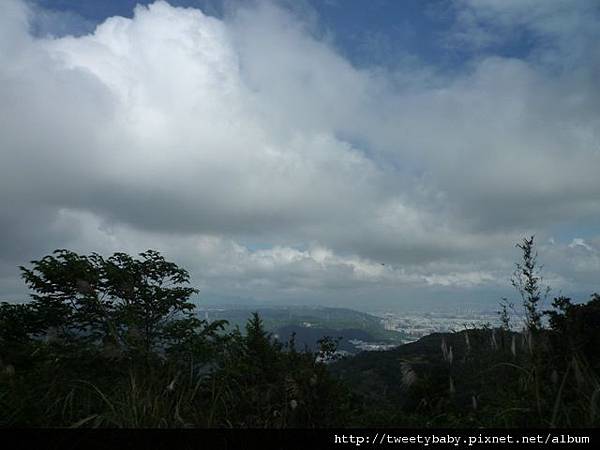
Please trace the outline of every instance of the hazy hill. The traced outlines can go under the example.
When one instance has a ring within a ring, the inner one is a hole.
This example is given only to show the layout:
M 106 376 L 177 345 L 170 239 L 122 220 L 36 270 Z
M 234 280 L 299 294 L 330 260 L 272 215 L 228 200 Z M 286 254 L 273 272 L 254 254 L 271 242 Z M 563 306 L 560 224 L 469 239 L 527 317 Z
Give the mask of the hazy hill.
M 380 318 L 369 314 L 345 308 L 337 308 L 317 306 L 288 306 L 240 305 L 230 306 L 198 306 L 198 315 L 209 320 L 228 320 L 230 329 L 237 327 L 242 328 L 253 312 L 258 312 L 268 331 L 278 334 L 281 340 L 287 340 L 292 331 L 296 331 L 298 338 L 307 339 L 302 341 L 312 345 L 318 339 L 326 335 L 333 337 L 342 336 L 348 339 L 358 339 L 368 341 L 378 341 L 392 343 L 401 343 L 407 337 L 401 332 L 386 330 L 383 326 Z M 312 339 L 320 333 L 317 339 Z
M 296 347 L 301 350 L 305 348 L 311 351 L 319 351 L 319 346 L 318 341 L 325 336 L 328 336 L 335 339 L 340 338 L 338 345 L 338 350 L 354 353 L 360 352 L 360 349 L 350 341 L 357 340 L 367 342 L 371 342 L 376 340 L 372 335 L 365 331 L 360 329 L 338 329 L 330 328 L 310 327 L 294 325 L 287 325 L 276 329 L 277 338 L 284 342 L 287 341 L 290 336 L 294 335 Z

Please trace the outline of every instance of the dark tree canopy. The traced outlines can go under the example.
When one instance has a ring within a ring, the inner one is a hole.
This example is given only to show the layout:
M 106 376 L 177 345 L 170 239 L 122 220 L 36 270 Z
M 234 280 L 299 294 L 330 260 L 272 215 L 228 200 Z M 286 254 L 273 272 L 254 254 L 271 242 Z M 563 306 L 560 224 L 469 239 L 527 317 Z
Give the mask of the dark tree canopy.
M 150 352 L 159 345 L 182 343 L 191 330 L 201 323 L 192 313 L 194 306 L 189 300 L 196 290 L 189 286 L 189 275 L 187 271 L 168 261 L 158 252 L 151 250 L 141 253 L 137 259 L 124 253 L 116 253 L 106 259 L 96 253 L 87 256 L 66 250 L 57 250 L 53 254 L 32 262 L 32 268 L 21 267 L 23 279 L 33 292 L 31 306 L 38 319 L 37 333 L 68 340 L 84 340 L 112 345 L 122 349 Z

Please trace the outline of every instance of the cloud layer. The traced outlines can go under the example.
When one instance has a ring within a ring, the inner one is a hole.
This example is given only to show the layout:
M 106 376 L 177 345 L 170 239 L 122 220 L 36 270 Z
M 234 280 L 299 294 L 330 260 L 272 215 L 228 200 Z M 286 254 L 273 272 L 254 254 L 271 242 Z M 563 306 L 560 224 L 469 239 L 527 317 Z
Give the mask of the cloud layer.
M 543 244 L 539 253 L 558 288 L 586 292 L 598 276 L 600 236 L 592 225 L 600 223 L 600 88 L 597 76 L 600 63 L 598 11 L 587 1 L 566 9 L 563 2 L 454 2 L 456 20 L 444 39 L 444 45 L 468 47 L 471 56 L 461 69 L 447 75 L 433 67 L 413 64 L 391 70 L 376 67 L 358 68 L 342 57 L 332 41 L 313 34 L 309 20 L 269 2 L 238 5 L 221 19 L 160 1 L 136 8 L 133 18 L 111 17 L 81 37 L 33 36 L 30 24 L 40 12 L 17 0 L 7 0 L 0 7 L 0 235 L 0 296 L 20 294 L 15 266 L 59 247 L 98 252 L 160 250 L 190 269 L 206 297 L 221 295 L 313 303 L 324 302 L 362 307 L 409 304 L 417 296 L 480 297 L 485 304 L 505 286 L 517 255 L 512 246 L 526 233 L 537 233 Z M 517 31 L 537 38 L 520 59 L 499 56 L 497 49 Z

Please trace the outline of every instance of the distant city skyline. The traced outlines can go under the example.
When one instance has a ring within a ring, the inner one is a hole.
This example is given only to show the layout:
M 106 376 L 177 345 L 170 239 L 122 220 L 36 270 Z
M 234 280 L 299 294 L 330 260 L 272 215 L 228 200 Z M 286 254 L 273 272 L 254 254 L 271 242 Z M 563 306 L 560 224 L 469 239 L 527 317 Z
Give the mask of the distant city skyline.
M 0 301 L 21 301 L 28 297 L 17 267 L 62 247 L 83 253 L 140 252 L 154 248 L 190 272 L 193 285 L 201 291 L 197 302 L 254 302 L 342 306 L 363 311 L 470 308 L 490 311 L 503 296 L 520 303 L 509 280 L 520 255 L 514 244 L 535 233 L 540 265 L 552 295 L 564 294 L 582 301 L 599 288 L 600 254 L 600 5 L 597 1 L 541 0 L 347 0 L 256 1 L 208 0 L 137 1 L 125 0 L 2 0 L 0 8 Z

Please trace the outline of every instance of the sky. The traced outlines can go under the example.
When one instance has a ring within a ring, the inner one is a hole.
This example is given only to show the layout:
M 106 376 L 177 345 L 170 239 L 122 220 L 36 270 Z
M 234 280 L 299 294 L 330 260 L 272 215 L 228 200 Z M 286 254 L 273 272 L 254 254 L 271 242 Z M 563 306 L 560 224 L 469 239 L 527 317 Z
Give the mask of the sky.
M 312 304 L 352 307 L 363 311 L 426 309 L 493 309 L 503 296 L 519 302 L 509 280 L 520 255 L 515 243 L 535 233 L 540 264 L 552 295 L 569 295 L 582 301 L 600 288 L 600 5 L 596 0 L 300 0 L 264 1 L 198 0 L 143 1 L 117 0 L 1 0 L 0 5 L 0 301 L 22 301 L 28 296 L 17 267 L 61 248 L 108 255 L 120 250 L 133 254 L 152 248 L 189 270 L 201 302 Z

